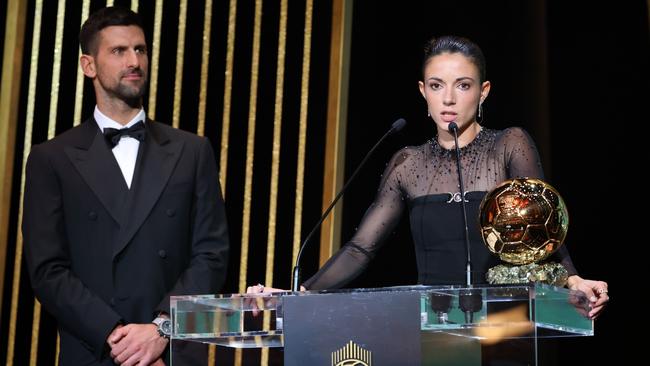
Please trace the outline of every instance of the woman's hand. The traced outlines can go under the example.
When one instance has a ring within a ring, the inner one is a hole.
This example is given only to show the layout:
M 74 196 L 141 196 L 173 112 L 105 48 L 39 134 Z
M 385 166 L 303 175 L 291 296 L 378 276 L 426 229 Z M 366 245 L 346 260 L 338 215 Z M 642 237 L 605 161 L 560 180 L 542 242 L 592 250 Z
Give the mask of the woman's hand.
M 281 289 L 269 287 L 265 287 L 265 286 L 261 284 L 257 284 L 257 285 L 247 287 L 246 294 L 270 293 L 279 292 L 287 292 L 288 290 Z
M 567 282 L 567 287 L 572 290 L 582 291 L 586 296 L 590 303 L 590 307 L 591 309 L 588 314 L 589 318 L 594 319 L 597 317 L 606 305 L 609 300 L 608 291 L 608 284 L 603 281 L 599 281 L 584 279 L 576 275 L 570 276 Z
M 267 294 L 281 292 L 290 292 L 289 290 L 281 289 L 270 287 L 266 287 L 260 283 L 256 285 L 247 287 L 246 294 Z M 265 301 L 260 297 L 250 297 L 245 300 L 245 302 L 250 308 L 253 316 L 257 316 L 260 311 L 260 306 L 258 306 L 258 301 Z M 304 287 L 301 286 L 301 291 L 304 291 Z M 272 301 L 273 299 L 271 298 L 266 301 Z M 269 306 L 268 302 L 263 305 Z
M 266 287 L 262 284 L 258 284 L 253 286 L 248 286 L 247 289 L 246 293 L 249 294 L 265 293 L 286 292 L 291 292 L 290 290 L 274 288 L 272 287 Z M 306 288 L 304 286 L 300 286 L 300 291 L 306 291 Z

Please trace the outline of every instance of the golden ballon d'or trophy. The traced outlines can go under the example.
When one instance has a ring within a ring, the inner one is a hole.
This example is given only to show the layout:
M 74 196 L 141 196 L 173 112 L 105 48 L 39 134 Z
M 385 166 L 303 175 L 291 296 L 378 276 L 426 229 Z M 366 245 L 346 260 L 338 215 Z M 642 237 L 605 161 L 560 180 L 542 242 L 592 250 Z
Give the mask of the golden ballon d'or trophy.
M 507 264 L 497 265 L 487 271 L 487 281 L 491 284 L 513 284 L 539 282 L 561 287 L 565 285 L 568 277 L 568 272 L 561 264 L 552 262 L 538 264 L 560 248 L 567 234 L 569 219 L 567 208 L 557 190 L 547 183 L 538 179 L 523 178 L 506 180 L 484 196 L 480 206 L 479 217 L 482 237 L 488 249 Z

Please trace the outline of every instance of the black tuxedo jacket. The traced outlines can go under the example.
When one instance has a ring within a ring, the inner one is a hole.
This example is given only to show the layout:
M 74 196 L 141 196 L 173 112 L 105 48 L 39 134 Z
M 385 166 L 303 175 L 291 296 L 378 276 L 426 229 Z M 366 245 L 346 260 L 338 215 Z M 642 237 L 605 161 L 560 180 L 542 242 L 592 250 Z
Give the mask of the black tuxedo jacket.
M 162 310 L 169 312 L 169 295 L 217 293 L 225 279 L 228 251 L 227 226 L 213 151 L 207 139 L 151 121 L 146 121 L 146 138 L 140 144 L 131 189 L 127 187 L 119 166 L 95 121 L 91 119 L 49 141 L 33 147 L 27 163 L 23 222 L 24 252 L 33 289 L 44 308 L 57 318 L 61 341 L 60 359 L 63 365 L 113 364 L 107 354 L 106 338 L 118 323 L 148 323 Z

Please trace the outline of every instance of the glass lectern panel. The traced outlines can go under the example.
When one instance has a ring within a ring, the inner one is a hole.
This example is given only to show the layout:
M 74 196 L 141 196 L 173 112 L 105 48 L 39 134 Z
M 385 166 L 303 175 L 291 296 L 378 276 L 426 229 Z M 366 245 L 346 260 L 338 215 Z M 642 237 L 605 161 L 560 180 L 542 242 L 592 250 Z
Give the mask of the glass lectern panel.
M 351 290 L 291 292 L 252 294 L 174 296 L 171 300 L 171 312 L 173 327 L 172 339 L 208 343 L 237 348 L 282 347 L 284 343 L 282 302 L 288 297 L 303 296 L 319 296 L 334 293 L 354 295 L 364 293 L 413 292 L 419 294 L 420 304 L 420 332 L 425 333 L 442 333 L 478 339 L 560 337 L 593 335 L 593 322 L 584 316 L 588 311 L 588 301 L 583 293 L 541 284 L 492 286 L 466 288 L 450 286 L 408 286 L 372 289 L 355 289 Z

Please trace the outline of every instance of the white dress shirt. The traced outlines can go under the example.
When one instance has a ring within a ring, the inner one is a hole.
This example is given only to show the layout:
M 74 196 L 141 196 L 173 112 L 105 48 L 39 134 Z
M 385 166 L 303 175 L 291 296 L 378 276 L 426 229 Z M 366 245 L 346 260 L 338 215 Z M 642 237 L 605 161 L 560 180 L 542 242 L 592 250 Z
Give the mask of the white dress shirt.
M 129 136 L 122 136 L 119 142 L 112 150 L 121 170 L 126 183 L 130 190 L 132 181 L 138 152 L 140 141 Z M 130 121 L 126 125 L 122 125 L 103 114 L 96 105 L 94 112 L 94 118 L 102 132 L 103 132 L 105 128 L 114 128 L 119 129 L 131 127 L 131 126 L 140 121 L 145 121 L 146 115 L 144 109 L 141 109 L 137 115 Z

